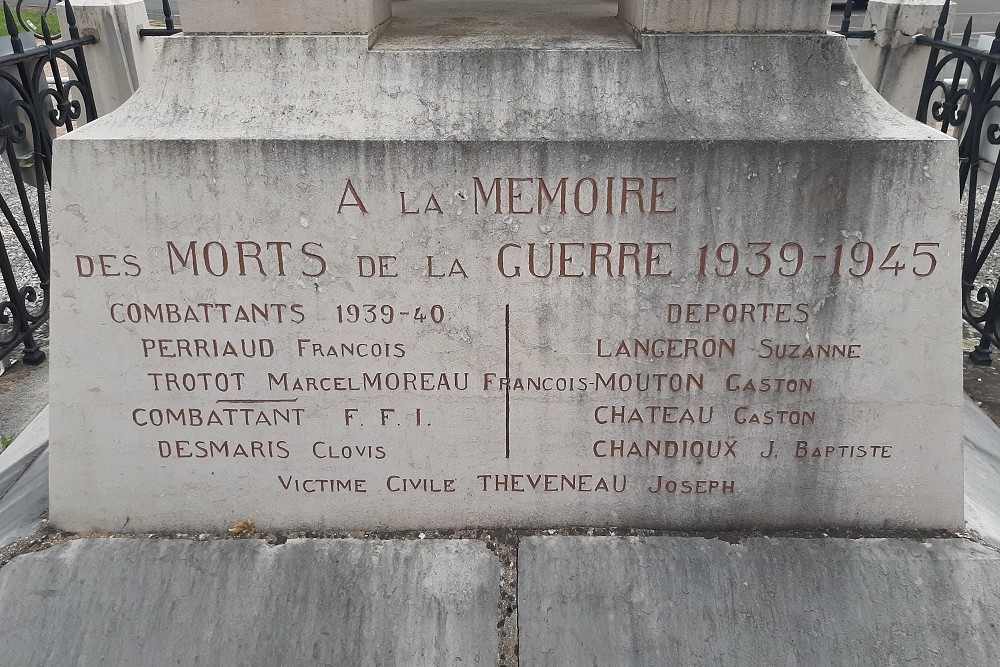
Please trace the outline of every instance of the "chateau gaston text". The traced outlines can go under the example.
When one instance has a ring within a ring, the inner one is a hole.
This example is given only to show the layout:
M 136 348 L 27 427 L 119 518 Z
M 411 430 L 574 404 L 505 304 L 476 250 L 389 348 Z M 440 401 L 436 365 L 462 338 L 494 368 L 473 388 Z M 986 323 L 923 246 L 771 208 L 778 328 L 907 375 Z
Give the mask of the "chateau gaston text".
M 476 475 L 470 478 L 423 477 L 411 470 L 390 472 L 376 479 L 340 474 L 354 460 L 391 463 L 395 450 L 377 437 L 352 438 L 353 428 L 432 428 L 433 413 L 425 407 L 392 405 L 392 396 L 448 395 L 515 396 L 560 394 L 593 397 L 591 403 L 567 402 L 567 409 L 583 409 L 593 437 L 577 450 L 596 466 L 616 461 L 736 461 L 746 457 L 863 464 L 893 458 L 892 446 L 883 444 L 816 444 L 812 436 L 747 442 L 731 434 L 744 427 L 807 433 L 823 425 L 823 415 L 802 405 L 823 382 L 822 365 L 849 363 L 864 356 L 863 346 L 850 340 L 801 342 L 815 311 L 810 302 L 776 301 L 658 302 L 657 322 L 680 333 L 597 337 L 585 352 L 596 366 L 585 374 L 512 376 L 509 370 L 481 371 L 405 367 L 419 340 L 411 329 L 450 327 L 462 320 L 454 305 L 407 297 L 408 302 L 337 301 L 322 313 L 312 313 L 304 303 L 220 302 L 216 298 L 150 302 L 110 298 L 106 315 L 112 323 L 140 331 L 130 351 L 141 364 L 167 365 L 145 373 L 139 395 L 192 398 L 189 405 L 145 403 L 128 407 L 128 419 L 155 458 L 192 462 L 214 458 L 272 460 L 307 457 L 324 471 L 311 479 L 275 473 L 275 491 L 305 493 L 593 492 L 677 495 L 738 492 L 735 478 L 680 479 L 653 471 L 639 479 L 616 470 L 573 475 L 544 471 Z M 612 280 L 779 280 L 822 275 L 829 280 L 856 280 L 871 276 L 926 278 L 937 270 L 938 244 L 914 239 L 878 247 L 859 238 L 816 248 L 792 239 L 733 239 L 681 254 L 674 240 L 654 236 L 672 227 L 663 224 L 642 229 L 642 240 L 521 242 L 507 238 L 471 257 L 423 255 L 419 263 L 377 251 L 348 254 L 326 235 L 303 241 L 268 240 L 166 239 L 152 258 L 129 252 L 95 252 L 75 255 L 75 275 L 88 280 L 168 279 L 190 285 L 219 278 L 315 280 L 325 276 L 377 281 L 474 281 L 486 271 L 491 281 Z M 642 216 L 655 221 L 677 216 L 676 177 L 478 178 L 452 195 L 399 191 L 394 205 L 377 211 L 374 202 L 391 202 L 346 179 L 332 208 L 337 215 L 361 218 L 448 216 L 453 205 L 474 216 L 502 216 L 505 221 L 533 216 Z M 759 369 L 771 360 L 803 371 L 772 376 L 759 372 L 669 370 L 672 359 L 688 364 L 717 359 L 741 360 Z M 745 329 L 759 324 L 796 331 L 788 340 L 740 335 L 694 336 L 689 327 Z M 345 436 L 299 443 L 288 434 L 312 420 L 339 425 Z M 241 371 L 174 368 L 188 360 L 268 360 Z M 224 338 L 198 335 L 200 325 L 232 327 L 234 335 Z M 296 396 L 328 396 L 321 408 L 290 406 Z M 261 429 L 260 438 L 227 438 L 226 428 Z M 264 336 L 245 327 L 262 326 L 288 334 Z M 167 437 L 163 433 L 176 428 L 206 436 Z M 609 365 L 642 361 L 640 372 Z M 718 433 L 710 439 L 691 435 L 710 429 Z M 332 363 L 338 372 L 316 371 Z M 635 437 L 644 427 L 655 436 Z M 211 407 L 196 399 L 217 398 Z

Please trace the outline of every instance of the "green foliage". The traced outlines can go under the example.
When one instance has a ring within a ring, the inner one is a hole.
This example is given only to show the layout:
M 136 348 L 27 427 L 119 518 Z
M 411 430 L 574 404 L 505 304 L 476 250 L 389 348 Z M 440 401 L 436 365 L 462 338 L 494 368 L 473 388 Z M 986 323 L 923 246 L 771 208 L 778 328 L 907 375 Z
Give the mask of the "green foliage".
M 0 435 L 0 454 L 13 442 L 13 439 L 9 437 Z
M 21 15 L 27 28 L 24 32 L 31 31 L 41 34 L 41 13 L 39 12 L 25 9 L 21 11 Z M 53 35 L 57 34 L 60 30 L 58 18 L 54 9 L 46 15 L 46 21 Z M 2 14 L 0 14 L 0 36 L 5 36 L 9 35 L 7 28 L 6 21 L 2 20 Z

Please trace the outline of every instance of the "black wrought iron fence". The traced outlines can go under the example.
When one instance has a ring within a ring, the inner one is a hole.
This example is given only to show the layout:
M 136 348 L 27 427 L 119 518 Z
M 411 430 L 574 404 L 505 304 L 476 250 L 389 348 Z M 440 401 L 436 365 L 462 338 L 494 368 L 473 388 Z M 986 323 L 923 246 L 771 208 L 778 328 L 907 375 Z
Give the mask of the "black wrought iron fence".
M 139 33 L 140 37 L 165 36 L 170 36 L 182 32 L 182 29 L 175 26 L 174 15 L 170 0 L 162 0 L 162 8 L 164 16 L 165 28 L 140 28 Z
M 857 30 L 852 28 L 852 20 L 856 14 L 863 16 L 868 7 L 868 0 L 849 0 L 846 2 L 832 3 L 831 10 L 832 16 L 839 16 L 841 19 L 840 27 L 836 32 L 848 38 L 867 39 L 875 38 L 875 30 Z
M 95 43 L 95 38 L 80 36 L 71 0 L 64 0 L 68 38 L 57 41 L 45 19 L 55 2 L 43 13 L 41 26 L 28 26 L 18 2 L 15 11 L 3 0 L 3 16 L 10 38 L 10 54 L 0 56 L 0 152 L 10 171 L 11 182 L 0 189 L 0 276 L 4 290 L 0 294 L 0 319 L 0 361 L 22 346 L 24 362 L 31 364 L 42 363 L 44 356 L 35 339 L 36 331 L 48 320 L 50 295 L 49 284 L 50 271 L 49 228 L 46 198 L 51 179 L 52 142 L 59 130 L 71 131 L 84 118 L 89 121 L 97 117 L 83 46 Z M 33 32 L 42 43 L 25 44 L 25 36 L 31 37 Z
M 985 271 L 996 247 L 1000 232 L 995 209 L 1000 175 L 996 157 L 1000 146 L 1000 23 L 988 50 L 972 46 L 972 19 L 965 27 L 960 44 L 944 41 L 952 3 L 948 0 L 943 8 L 933 37 L 917 36 L 916 42 L 931 48 L 917 118 L 959 139 L 959 188 L 963 199 L 964 237 L 962 276 L 962 299 L 963 319 L 981 335 L 980 344 L 969 356 L 973 363 L 987 365 L 991 364 L 991 347 L 1000 347 L 1000 303 L 996 271 Z

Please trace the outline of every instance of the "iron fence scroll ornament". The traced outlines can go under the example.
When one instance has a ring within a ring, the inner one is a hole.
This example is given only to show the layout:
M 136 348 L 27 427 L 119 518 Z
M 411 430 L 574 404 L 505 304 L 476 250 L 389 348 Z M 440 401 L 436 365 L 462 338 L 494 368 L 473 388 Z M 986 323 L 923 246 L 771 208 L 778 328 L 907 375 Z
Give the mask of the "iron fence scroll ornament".
M 23 360 L 30 364 L 39 364 L 45 359 L 34 338 L 35 332 L 48 318 L 50 265 L 49 226 L 46 202 L 47 189 L 51 182 L 52 138 L 51 127 L 71 131 L 85 113 L 87 122 L 97 117 L 83 46 L 95 43 L 94 37 L 81 37 L 70 0 L 64 2 L 69 39 L 57 42 L 43 18 L 41 28 L 42 44 L 26 49 L 19 35 L 21 26 L 15 13 L 6 0 L 3 4 L 4 20 L 10 36 L 13 53 L 0 57 L 0 82 L 14 93 L 0 105 L 0 153 L 7 159 L 16 191 L 16 199 L 8 193 L 0 194 L 0 225 L 7 225 L 17 243 L 10 249 L 0 234 L 0 274 L 7 299 L 0 302 L 0 359 L 5 358 L 20 346 L 24 348 Z M 20 248 L 34 275 L 29 284 L 20 284 L 13 267 L 11 251 Z M 18 148 L 28 146 L 28 152 L 19 154 Z
M 17 0 L 14 10 L 15 16 L 20 27 L 34 34 L 37 39 L 43 39 L 40 26 L 35 26 L 28 21 L 24 16 L 24 0 Z M 47 0 L 45 9 L 40 13 L 43 21 L 49 16 L 55 5 L 63 0 Z M 60 39 L 62 34 L 58 32 L 51 36 L 54 39 Z

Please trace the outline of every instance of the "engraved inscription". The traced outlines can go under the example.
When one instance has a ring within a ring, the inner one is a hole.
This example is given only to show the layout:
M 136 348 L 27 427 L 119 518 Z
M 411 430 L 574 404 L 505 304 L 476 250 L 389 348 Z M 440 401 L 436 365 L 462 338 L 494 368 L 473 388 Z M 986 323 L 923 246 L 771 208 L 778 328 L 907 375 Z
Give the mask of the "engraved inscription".
M 275 223 L 273 234 L 223 238 L 170 233 L 153 245 L 81 248 L 69 269 L 77 279 L 114 285 L 101 316 L 111 330 L 130 342 L 119 349 L 123 366 L 142 368 L 122 415 L 142 456 L 176 475 L 235 475 L 252 480 L 263 499 L 287 496 L 333 511 L 344 503 L 416 503 L 429 508 L 458 497 L 530 504 L 561 496 L 568 503 L 656 503 L 658 507 L 726 506 L 777 488 L 789 470 L 834 478 L 859 469 L 908 465 L 895 443 L 859 440 L 850 415 L 837 408 L 837 378 L 850 378 L 876 355 L 869 338 L 830 325 L 837 289 L 920 281 L 939 271 L 941 244 L 924 238 L 865 239 L 848 233 L 822 238 L 722 235 L 690 225 L 689 185 L 681 175 L 457 176 L 451 184 L 395 183 L 386 191 L 359 174 L 329 184 L 330 206 Z M 399 240 L 365 233 L 368 224 L 399 224 Z M 552 304 L 564 304 L 573 321 L 553 321 Z M 142 297 L 145 281 L 156 281 L 156 296 Z

